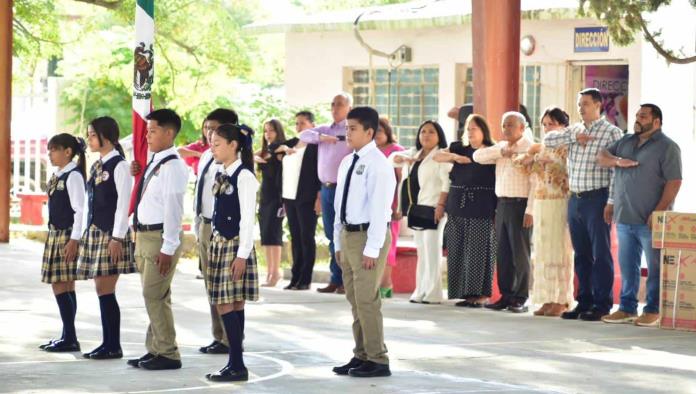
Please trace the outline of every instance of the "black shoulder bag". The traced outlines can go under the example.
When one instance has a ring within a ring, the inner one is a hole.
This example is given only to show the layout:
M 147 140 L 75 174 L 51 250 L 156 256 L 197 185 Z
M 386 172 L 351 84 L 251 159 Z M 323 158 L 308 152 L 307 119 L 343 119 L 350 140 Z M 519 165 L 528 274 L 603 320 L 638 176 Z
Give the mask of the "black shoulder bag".
M 417 199 L 420 188 L 417 174 L 421 161 L 415 163 L 406 181 L 402 187 L 402 207 L 406 207 L 407 224 L 409 228 L 419 231 L 437 229 L 438 225 L 435 221 L 435 208 L 430 206 L 417 204 Z M 414 183 L 411 179 L 415 177 Z M 415 202 L 413 197 L 415 194 Z

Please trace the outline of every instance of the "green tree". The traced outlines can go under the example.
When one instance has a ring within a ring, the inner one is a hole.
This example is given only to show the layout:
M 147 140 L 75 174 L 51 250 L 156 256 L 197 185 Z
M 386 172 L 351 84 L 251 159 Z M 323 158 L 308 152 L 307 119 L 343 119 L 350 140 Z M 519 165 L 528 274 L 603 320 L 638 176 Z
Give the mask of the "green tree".
M 579 0 L 579 15 L 593 17 L 606 23 L 613 41 L 620 45 L 628 45 L 634 41 L 637 32 L 641 32 L 645 38 L 655 49 L 661 55 L 670 63 L 684 64 L 696 62 L 696 55 L 686 56 L 682 53 L 677 53 L 673 50 L 666 47 L 660 37 L 661 31 L 651 31 L 648 27 L 648 22 L 643 15 L 657 11 L 661 7 L 671 4 L 671 0 Z M 696 0 L 689 0 L 690 4 L 696 8 Z

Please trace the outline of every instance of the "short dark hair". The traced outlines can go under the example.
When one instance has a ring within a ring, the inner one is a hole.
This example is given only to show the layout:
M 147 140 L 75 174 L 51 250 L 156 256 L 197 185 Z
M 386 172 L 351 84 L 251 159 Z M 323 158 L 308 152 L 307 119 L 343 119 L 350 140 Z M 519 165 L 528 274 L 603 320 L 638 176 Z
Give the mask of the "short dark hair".
M 373 139 L 378 129 L 379 121 L 379 116 L 378 112 L 374 109 L 366 106 L 352 108 L 346 118 L 356 120 L 360 123 L 365 130 L 372 129 L 373 131 Z
M 578 95 L 587 95 L 591 96 L 593 101 L 596 102 L 600 102 L 600 104 L 603 100 L 600 90 L 595 88 L 588 88 L 581 90 Z
M 559 107 L 553 106 L 546 108 L 543 114 L 540 119 L 540 121 L 543 121 L 543 118 L 547 116 L 551 119 L 556 121 L 559 124 L 565 127 L 569 126 L 569 116 L 564 110 Z
M 380 117 L 379 120 L 379 125 L 383 130 L 387 138 L 387 143 L 390 144 L 395 143 L 395 140 L 393 135 L 393 131 L 388 119 L 384 117 Z
M 146 120 L 153 120 L 157 121 L 158 125 L 162 127 L 171 127 L 174 131 L 176 136 L 181 128 L 181 119 L 179 115 L 173 110 L 164 108 L 152 111 L 146 116 Z
M 225 124 L 227 123 L 234 124 L 238 124 L 238 117 L 237 113 L 233 110 L 224 108 L 217 108 L 211 112 L 206 116 L 205 121 L 216 121 L 221 124 Z
M 295 117 L 304 116 L 309 122 L 313 123 L 315 122 L 315 118 L 314 114 L 310 111 L 306 110 L 296 112 Z
M 430 124 L 434 127 L 438 135 L 438 148 L 447 148 L 447 143 L 443 128 L 441 126 L 437 121 L 431 120 L 427 120 L 421 124 L 416 135 L 416 149 L 421 151 L 422 147 L 419 138 L 420 134 L 425 125 Z
M 640 105 L 641 109 L 643 107 L 650 108 L 653 118 L 656 118 L 660 120 L 660 124 L 664 123 L 663 122 L 663 118 L 662 111 L 657 105 L 649 103 L 645 103 Z

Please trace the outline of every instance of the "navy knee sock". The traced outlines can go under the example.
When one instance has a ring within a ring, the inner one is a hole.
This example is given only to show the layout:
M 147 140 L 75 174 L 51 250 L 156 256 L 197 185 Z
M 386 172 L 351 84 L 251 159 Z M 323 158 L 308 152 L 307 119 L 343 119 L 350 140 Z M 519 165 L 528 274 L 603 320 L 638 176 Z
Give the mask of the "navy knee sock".
M 237 371 L 242 370 L 246 368 L 243 361 L 242 350 L 242 333 L 241 324 L 238 313 L 234 311 L 221 315 L 229 344 L 229 354 L 228 367 Z
M 72 303 L 73 303 L 73 307 L 75 315 L 76 315 L 77 309 L 77 302 L 76 293 L 74 290 L 67 293 L 70 295 Z
M 63 323 L 64 335 L 64 340 L 71 343 L 77 341 L 74 322 L 75 320 L 75 308 L 70 296 L 67 292 L 56 295 L 55 296 L 58 305 L 61 318 Z
M 244 339 L 245 323 L 245 313 L 243 308 L 242 310 L 236 311 L 234 312 L 236 313 L 238 317 L 242 335 L 242 339 Z
M 116 351 L 121 349 L 120 340 L 120 309 L 114 293 L 99 296 L 105 332 L 103 346 L 109 351 Z

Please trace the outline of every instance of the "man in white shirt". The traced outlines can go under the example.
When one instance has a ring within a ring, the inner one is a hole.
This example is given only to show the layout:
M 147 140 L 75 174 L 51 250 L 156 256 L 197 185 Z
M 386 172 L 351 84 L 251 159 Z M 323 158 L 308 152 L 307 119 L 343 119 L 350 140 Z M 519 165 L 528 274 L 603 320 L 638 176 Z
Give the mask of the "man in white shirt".
M 486 304 L 486 308 L 497 310 L 508 310 L 515 313 L 527 312 L 526 302 L 528 298 L 530 270 L 530 249 L 533 199 L 534 195 L 533 178 L 514 165 L 513 161 L 517 155 L 526 153 L 533 142 L 524 135 L 526 123 L 524 116 L 518 112 L 506 112 L 502 118 L 504 140 L 491 147 L 479 149 L 472 155 L 475 162 L 482 164 L 496 164 L 495 192 L 498 198 L 495 220 L 497 240 L 497 281 L 502 296 L 496 303 Z
M 141 278 L 146 309 L 150 320 L 145 343 L 148 353 L 137 359 L 128 360 L 129 365 L 150 370 L 177 369 L 182 367 L 178 350 L 171 306 L 171 283 L 181 251 L 181 239 L 184 195 L 187 187 L 188 171 L 174 146 L 174 140 L 181 126 L 181 119 L 173 110 L 161 109 L 151 112 L 147 117 L 147 142 L 151 155 L 142 177 L 137 186 L 135 209 L 133 219 L 136 236 L 135 258 Z
M 381 312 L 381 302 L 378 290 L 391 240 L 388 224 L 391 219 L 391 207 L 396 180 L 392 167 L 374 142 L 379 118 L 377 111 L 368 107 L 356 107 L 348 113 L 346 140 L 353 153 L 345 157 L 339 166 L 334 204 L 336 215 L 334 223 L 334 242 L 337 260 L 341 268 L 346 297 L 351 305 L 353 315 L 354 355 L 348 364 L 333 368 L 335 374 L 359 377 L 369 377 L 390 376 L 389 362 L 383 338 L 383 320 Z

